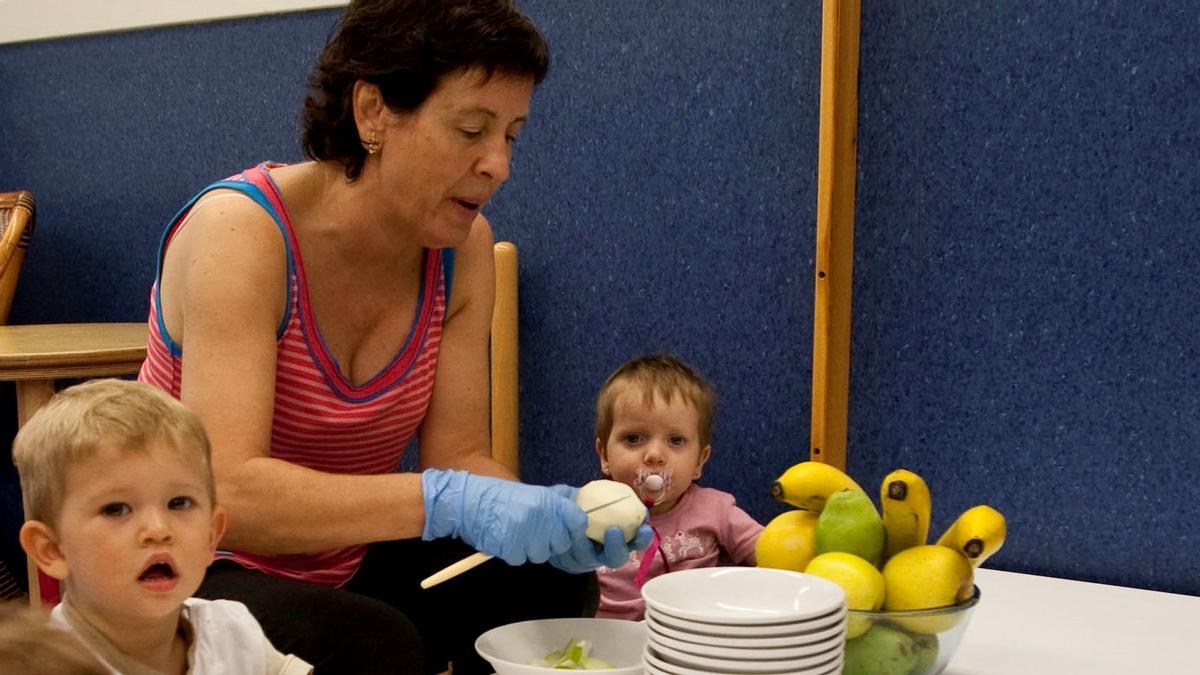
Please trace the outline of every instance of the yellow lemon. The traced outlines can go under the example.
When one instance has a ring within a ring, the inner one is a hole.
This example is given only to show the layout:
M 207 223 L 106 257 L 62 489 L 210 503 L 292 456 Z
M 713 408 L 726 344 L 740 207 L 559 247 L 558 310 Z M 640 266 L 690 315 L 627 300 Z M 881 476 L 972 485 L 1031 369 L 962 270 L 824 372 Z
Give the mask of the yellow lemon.
M 973 567 L 962 553 L 949 547 L 934 545 L 922 545 L 903 550 L 888 560 L 883 569 L 886 590 L 885 611 L 920 610 L 951 606 L 969 599 L 973 593 Z M 940 616 L 903 618 L 896 620 L 911 630 L 923 633 L 942 632 L 957 623 L 961 615 L 949 614 Z
M 839 585 L 845 593 L 848 609 L 874 611 L 879 610 L 885 601 L 885 580 L 880 571 L 868 561 L 856 555 L 843 552 L 829 552 L 817 556 L 811 560 L 804 572 L 827 579 Z M 871 627 L 871 619 L 867 617 L 851 616 L 848 621 L 846 640 L 852 639 L 866 632 Z
M 756 543 L 756 566 L 799 571 L 803 571 L 814 555 L 814 535 L 818 514 L 809 511 L 793 510 L 778 515 L 765 526 Z

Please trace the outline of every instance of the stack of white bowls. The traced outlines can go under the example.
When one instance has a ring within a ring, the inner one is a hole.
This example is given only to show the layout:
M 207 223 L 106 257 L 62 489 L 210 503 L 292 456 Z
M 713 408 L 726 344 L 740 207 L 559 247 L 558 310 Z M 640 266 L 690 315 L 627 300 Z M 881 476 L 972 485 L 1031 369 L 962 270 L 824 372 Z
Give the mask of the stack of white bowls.
M 847 619 L 844 591 L 836 584 L 816 576 L 784 570 L 747 567 L 720 567 L 677 571 L 651 579 L 642 588 L 648 637 L 644 654 L 647 672 L 653 675 L 750 674 L 834 675 L 840 672 L 843 660 Z

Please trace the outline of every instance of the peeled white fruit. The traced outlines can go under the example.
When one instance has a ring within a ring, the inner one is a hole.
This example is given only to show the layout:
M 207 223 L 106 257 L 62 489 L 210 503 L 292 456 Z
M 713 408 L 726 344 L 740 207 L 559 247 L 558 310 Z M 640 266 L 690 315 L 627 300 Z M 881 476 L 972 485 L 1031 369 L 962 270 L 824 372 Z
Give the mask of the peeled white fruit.
M 611 527 L 620 527 L 627 541 L 631 541 L 635 536 L 638 528 L 644 521 L 646 516 L 646 508 L 631 487 L 623 483 L 609 480 L 597 480 L 588 483 L 581 488 L 576 499 L 577 505 L 589 514 L 587 536 L 594 541 L 603 544 L 605 531 Z M 592 511 L 595 507 L 600 507 L 611 502 L 615 502 Z

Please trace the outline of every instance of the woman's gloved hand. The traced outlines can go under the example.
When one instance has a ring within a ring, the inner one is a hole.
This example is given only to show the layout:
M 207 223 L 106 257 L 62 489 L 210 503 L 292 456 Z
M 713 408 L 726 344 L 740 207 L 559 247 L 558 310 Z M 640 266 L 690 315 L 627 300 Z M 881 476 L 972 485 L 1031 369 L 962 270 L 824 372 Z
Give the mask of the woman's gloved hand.
M 570 573 L 588 572 L 600 566 L 619 567 L 625 563 L 633 550 L 644 550 L 653 538 L 653 532 L 647 523 L 643 523 L 632 542 L 625 542 L 619 527 L 608 528 L 603 547 L 586 537 L 587 514 L 574 503 L 579 488 L 563 485 L 544 487 L 456 471 L 429 469 L 422 474 L 425 521 L 422 539 L 429 540 L 444 537 L 457 537 L 478 550 L 502 559 L 512 565 L 549 562 L 556 567 Z
M 578 539 L 586 539 L 587 515 L 560 489 L 532 485 L 459 471 L 430 469 L 422 473 L 425 522 L 422 538 L 428 540 L 445 537 L 456 537 L 480 551 L 501 558 L 512 566 L 527 562 L 541 563 L 571 550 Z
M 605 540 L 602 546 L 587 537 L 585 533 L 575 538 L 567 551 L 550 556 L 549 561 L 553 566 L 573 574 L 584 573 L 601 566 L 616 568 L 620 567 L 626 563 L 632 551 L 646 550 L 655 534 L 648 523 L 648 511 L 646 519 L 638 529 L 632 542 L 625 542 L 624 534 L 619 527 L 610 527 L 605 532 Z M 580 488 L 563 485 L 556 485 L 548 488 L 557 492 L 574 503 Z

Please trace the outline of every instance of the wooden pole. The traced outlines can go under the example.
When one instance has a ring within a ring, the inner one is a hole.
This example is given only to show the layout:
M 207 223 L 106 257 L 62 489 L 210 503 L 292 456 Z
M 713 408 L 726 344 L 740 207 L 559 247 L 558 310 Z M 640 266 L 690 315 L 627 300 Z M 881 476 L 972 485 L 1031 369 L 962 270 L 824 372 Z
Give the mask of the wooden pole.
M 850 342 L 856 159 L 857 91 L 859 57 L 860 0 L 824 0 L 823 19 L 817 202 L 817 221 L 814 319 L 812 415 L 810 458 L 846 469 L 846 439 L 849 393 Z
M 519 386 L 518 331 L 518 253 L 515 244 L 508 242 L 499 242 L 494 245 L 496 283 L 494 311 L 491 329 L 491 416 L 492 456 L 511 470 L 515 475 L 519 475 L 519 417 L 518 400 Z

